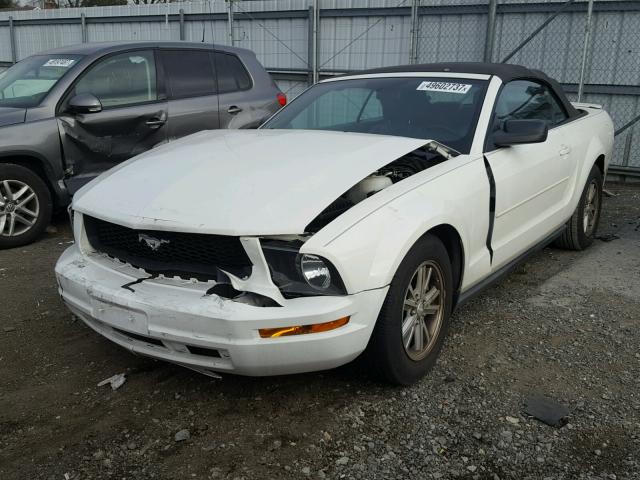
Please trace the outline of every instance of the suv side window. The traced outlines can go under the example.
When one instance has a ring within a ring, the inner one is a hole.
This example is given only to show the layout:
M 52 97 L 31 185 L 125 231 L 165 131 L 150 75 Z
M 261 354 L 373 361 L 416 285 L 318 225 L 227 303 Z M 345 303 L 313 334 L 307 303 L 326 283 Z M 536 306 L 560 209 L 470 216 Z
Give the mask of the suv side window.
M 202 50 L 166 50 L 161 53 L 163 60 L 163 64 L 167 80 L 169 97 L 172 98 L 181 98 L 211 95 L 216 93 L 214 72 L 210 59 L 209 52 Z
M 246 69 L 240 60 L 236 55 L 218 52 L 215 52 L 215 63 L 218 74 L 218 87 L 220 93 L 226 93 L 250 89 L 252 85 L 251 79 Z
M 494 127 L 498 129 L 505 120 L 514 119 L 535 119 L 545 121 L 550 128 L 565 121 L 568 117 L 564 109 L 547 86 L 540 83 L 524 80 L 514 80 L 505 85 L 496 102 Z
M 156 69 L 153 51 L 136 51 L 108 56 L 101 60 L 90 68 L 75 85 L 75 94 L 87 93 L 92 94 L 99 99 L 104 108 L 126 106 L 153 101 L 157 100 Z

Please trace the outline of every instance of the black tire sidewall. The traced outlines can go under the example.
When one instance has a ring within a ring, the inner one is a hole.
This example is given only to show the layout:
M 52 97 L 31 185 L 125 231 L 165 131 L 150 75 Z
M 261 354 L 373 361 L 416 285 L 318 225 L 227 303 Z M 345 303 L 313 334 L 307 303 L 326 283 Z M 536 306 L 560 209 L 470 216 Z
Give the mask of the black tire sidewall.
M 442 346 L 448 328 L 452 305 L 452 278 L 451 263 L 447 251 L 441 241 L 434 236 L 427 234 L 418 241 L 407 254 L 401 263 L 392 281 L 374 330 L 373 343 L 373 353 L 381 372 L 389 382 L 404 385 L 408 385 L 414 383 L 426 374 L 434 365 Z M 442 324 L 435 345 L 426 357 L 419 361 L 412 360 L 407 354 L 402 343 L 402 310 L 406 289 L 416 269 L 425 261 L 431 261 L 437 264 L 441 270 L 444 282 L 445 300 L 445 310 Z
M 51 194 L 47 186 L 38 174 L 20 165 L 12 164 L 0 164 L 0 182 L 4 180 L 18 180 L 28 185 L 34 192 L 38 199 L 40 211 L 35 224 L 26 233 L 16 236 L 10 237 L 0 236 L 0 249 L 12 248 L 28 244 L 34 241 L 42 234 L 49 224 L 52 213 L 52 203 Z

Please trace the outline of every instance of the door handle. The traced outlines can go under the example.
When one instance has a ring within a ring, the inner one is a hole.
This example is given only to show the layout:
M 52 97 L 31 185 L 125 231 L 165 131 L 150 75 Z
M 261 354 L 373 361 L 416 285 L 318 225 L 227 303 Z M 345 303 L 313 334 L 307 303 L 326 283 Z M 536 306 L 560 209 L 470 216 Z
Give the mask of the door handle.
M 165 120 L 161 119 L 150 119 L 145 122 L 146 125 L 152 128 L 156 128 L 161 126 L 165 124 L 166 122 Z
M 241 112 L 242 110 L 243 109 L 236 106 L 230 106 L 227 111 L 230 114 L 234 115 Z
M 559 151 L 559 154 L 563 156 L 566 155 L 567 155 L 571 152 L 571 148 L 569 146 L 563 145 L 562 145 Z

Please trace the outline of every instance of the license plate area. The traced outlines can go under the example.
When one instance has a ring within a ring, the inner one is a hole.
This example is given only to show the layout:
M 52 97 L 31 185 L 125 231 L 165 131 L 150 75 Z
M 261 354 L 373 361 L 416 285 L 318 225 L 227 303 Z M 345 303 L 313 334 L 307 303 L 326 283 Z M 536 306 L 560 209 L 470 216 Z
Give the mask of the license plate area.
M 144 312 L 137 310 L 127 308 L 94 298 L 91 299 L 93 313 L 93 317 L 100 321 L 113 327 L 137 333 L 144 335 L 148 335 L 148 317 Z

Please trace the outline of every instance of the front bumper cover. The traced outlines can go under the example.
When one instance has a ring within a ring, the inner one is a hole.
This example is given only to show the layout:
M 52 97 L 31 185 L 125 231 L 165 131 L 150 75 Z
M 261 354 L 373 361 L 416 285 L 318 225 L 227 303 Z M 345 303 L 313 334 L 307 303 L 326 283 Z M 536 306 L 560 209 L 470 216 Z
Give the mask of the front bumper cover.
M 134 352 L 179 364 L 205 373 L 224 372 L 258 376 L 296 373 L 328 369 L 347 363 L 357 357 L 366 348 L 388 287 L 345 296 L 308 297 L 285 300 L 282 307 L 260 307 L 245 304 L 205 293 L 213 284 L 179 279 L 158 278 L 140 281 L 148 276 L 145 272 L 96 253 L 82 254 L 76 244 L 63 253 L 55 268 L 61 296 L 71 311 L 96 331 L 114 342 Z M 311 324 L 332 321 L 345 316 L 351 317 L 347 325 L 327 332 L 276 338 L 261 339 L 257 329 Z

